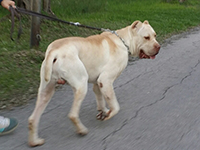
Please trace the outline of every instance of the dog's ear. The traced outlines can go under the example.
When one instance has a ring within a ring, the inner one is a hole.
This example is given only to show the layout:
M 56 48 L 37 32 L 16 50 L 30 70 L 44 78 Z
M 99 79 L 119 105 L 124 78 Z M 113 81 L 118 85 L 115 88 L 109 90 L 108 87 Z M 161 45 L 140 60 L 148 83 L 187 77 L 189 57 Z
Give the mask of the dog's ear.
M 141 23 L 141 22 L 137 20 L 138 21 L 134 21 L 131 26 L 132 29 L 136 28 L 139 23 Z
M 150 23 L 146 20 L 142 23 L 147 24 L 148 24 Z

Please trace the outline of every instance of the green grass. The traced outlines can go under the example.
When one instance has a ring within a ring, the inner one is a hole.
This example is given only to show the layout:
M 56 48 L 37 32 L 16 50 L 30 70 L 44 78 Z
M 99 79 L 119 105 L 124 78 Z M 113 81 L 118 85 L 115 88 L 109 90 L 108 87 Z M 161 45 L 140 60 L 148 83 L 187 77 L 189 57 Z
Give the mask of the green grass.
M 176 0 L 171 0 L 170 3 L 166 3 L 166 0 L 123 0 L 125 1 L 117 0 L 73 0 L 75 1 L 67 0 L 57 0 L 51 2 L 52 10 L 56 15 L 57 17 L 68 21 L 79 22 L 82 24 L 88 25 L 96 27 L 109 28 L 113 30 L 121 28 L 131 24 L 134 20 L 142 20 L 140 21 L 148 20 L 157 33 L 159 42 L 161 42 L 172 35 L 185 31 L 190 28 L 200 25 L 200 0 L 187 0 L 181 4 Z M 19 41 L 16 39 L 17 35 L 18 25 L 19 24 L 16 19 L 15 32 L 13 36 L 16 40 L 14 42 L 10 40 L 10 31 L 11 23 L 8 11 L 1 7 L 0 8 L 0 36 L 1 34 L 0 45 L 1 48 L 0 53 L 0 108 L 8 108 L 21 105 L 27 102 L 31 95 L 36 95 L 39 82 L 39 73 L 40 67 L 46 47 L 54 40 L 60 38 L 70 36 L 83 36 L 83 37 L 99 33 L 98 31 L 85 29 L 45 20 L 42 21 L 41 28 L 41 35 L 42 39 L 38 50 L 30 50 L 29 44 L 30 42 L 30 17 L 22 15 L 23 33 Z

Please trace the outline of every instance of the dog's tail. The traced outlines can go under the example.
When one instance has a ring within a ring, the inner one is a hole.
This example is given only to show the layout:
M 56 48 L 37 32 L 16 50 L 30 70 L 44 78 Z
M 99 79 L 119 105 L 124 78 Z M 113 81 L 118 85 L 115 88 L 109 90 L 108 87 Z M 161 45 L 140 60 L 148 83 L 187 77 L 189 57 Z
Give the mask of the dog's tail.
M 54 52 L 55 51 L 49 51 L 49 53 L 47 55 L 45 59 L 44 66 L 44 77 L 46 82 L 50 81 L 52 73 L 52 69 L 53 65 L 56 61 L 57 60 L 56 55 Z

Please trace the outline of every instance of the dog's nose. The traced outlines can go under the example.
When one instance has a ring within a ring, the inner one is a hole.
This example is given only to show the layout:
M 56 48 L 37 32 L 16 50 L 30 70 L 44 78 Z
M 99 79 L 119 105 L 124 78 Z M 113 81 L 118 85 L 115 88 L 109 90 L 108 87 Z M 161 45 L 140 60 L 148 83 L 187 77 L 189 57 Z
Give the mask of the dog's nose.
M 157 43 L 154 45 L 154 47 L 157 53 L 158 52 L 159 52 L 161 46 Z

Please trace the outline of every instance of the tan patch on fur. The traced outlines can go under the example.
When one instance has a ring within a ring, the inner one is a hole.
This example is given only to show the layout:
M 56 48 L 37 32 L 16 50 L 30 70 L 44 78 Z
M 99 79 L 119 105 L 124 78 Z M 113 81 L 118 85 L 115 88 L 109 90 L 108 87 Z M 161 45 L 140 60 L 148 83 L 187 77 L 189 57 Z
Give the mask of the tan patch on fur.
M 103 84 L 101 83 L 99 83 L 99 87 L 102 88 L 103 86 Z
M 89 42 L 90 42 L 90 43 L 95 45 L 98 46 L 102 46 L 104 40 L 106 40 L 106 43 L 107 41 L 109 46 L 110 52 L 114 52 L 117 47 L 114 42 L 110 39 L 110 36 L 114 36 L 112 35 L 116 36 L 114 34 L 107 32 L 105 32 L 101 33 L 103 34 L 90 36 L 84 39 Z
M 109 32 L 103 32 L 102 34 L 94 35 L 85 38 L 79 37 L 71 37 L 60 39 L 57 40 L 52 43 L 51 44 L 51 49 L 48 54 L 49 55 L 51 55 L 52 52 L 57 50 L 66 45 L 75 45 L 79 47 L 81 49 L 88 48 L 84 46 L 86 45 L 88 46 L 91 45 L 95 49 L 99 49 L 100 47 L 105 46 L 105 41 L 107 42 L 106 47 L 108 44 L 109 49 L 111 53 L 115 52 L 117 45 L 113 42 L 113 38 L 117 38 L 116 35 L 113 34 Z M 64 56 L 63 57 L 64 59 Z

